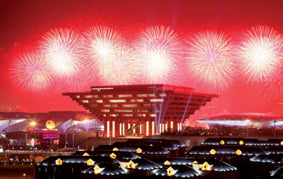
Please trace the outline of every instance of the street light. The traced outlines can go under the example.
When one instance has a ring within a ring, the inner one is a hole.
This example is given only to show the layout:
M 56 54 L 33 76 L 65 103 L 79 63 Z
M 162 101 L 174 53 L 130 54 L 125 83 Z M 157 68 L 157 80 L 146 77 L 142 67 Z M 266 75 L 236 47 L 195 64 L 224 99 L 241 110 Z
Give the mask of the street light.
M 86 129 L 85 127 L 86 131 L 86 134 L 85 132 L 86 138 L 86 147 L 85 147 L 87 151 L 88 145 L 88 133 L 89 125 L 89 121 L 88 120 L 90 119 L 86 118 L 85 117 L 84 121 L 86 124 Z
M 278 121 L 275 120 L 273 121 L 274 125 L 274 132 L 273 130 L 274 134 L 274 137 L 276 137 L 276 122 Z
M 31 123 L 30 121 L 30 126 L 35 127 L 37 123 L 35 122 L 37 121 L 32 121 Z
M 74 140 L 75 136 L 74 137 L 75 133 L 75 127 L 73 127 L 74 122 L 72 118 L 71 125 L 71 126 L 73 129 L 72 133 L 73 131 L 72 140 L 72 149 L 74 149 L 74 145 L 75 139 Z
M 251 121 L 250 119 L 246 119 L 245 122 L 246 120 L 246 137 L 248 138 L 249 137 L 249 133 L 248 128 L 249 130 L 249 125 Z
M 29 124 L 29 125 L 33 130 L 37 124 L 36 121 L 31 121 Z M 30 128 L 27 128 L 26 133 L 26 142 L 25 142 L 27 146 L 28 138 L 28 129 Z
M 73 128 L 72 133 L 73 131 L 72 140 L 72 148 L 75 148 L 75 134 L 77 131 L 76 132 L 77 129 L 78 121 L 74 121 L 72 118 L 71 124 L 72 130 Z

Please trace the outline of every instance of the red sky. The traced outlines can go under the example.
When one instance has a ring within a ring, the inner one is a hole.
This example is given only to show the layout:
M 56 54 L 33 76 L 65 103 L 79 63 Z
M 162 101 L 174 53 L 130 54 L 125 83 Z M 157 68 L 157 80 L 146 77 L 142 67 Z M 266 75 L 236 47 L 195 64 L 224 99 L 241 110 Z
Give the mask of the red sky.
M 15 86 L 11 81 L 9 71 L 9 67 L 16 52 L 20 49 L 24 49 L 36 40 L 40 36 L 51 28 L 62 27 L 68 27 L 83 28 L 95 24 L 102 24 L 117 28 L 121 32 L 129 39 L 135 37 L 139 29 L 151 25 L 163 25 L 172 27 L 180 34 L 186 34 L 205 29 L 214 29 L 227 32 L 234 35 L 250 27 L 258 25 L 264 25 L 272 27 L 283 34 L 283 0 L 1 0 L 0 5 L 0 96 L 0 111 L 6 111 L 9 109 L 28 112 L 46 112 L 52 110 L 84 110 L 60 92 L 51 95 L 45 94 L 36 94 L 22 90 Z M 243 82 L 237 82 L 227 90 L 219 94 L 219 98 L 214 100 L 204 111 L 206 113 L 231 112 L 267 112 L 280 113 L 282 107 L 278 103 L 282 97 L 279 93 L 271 95 L 273 97 L 265 98 L 258 94 L 259 87 L 244 85 Z M 203 89 L 196 89 L 196 91 L 202 92 Z M 187 87 L 191 84 L 185 84 Z

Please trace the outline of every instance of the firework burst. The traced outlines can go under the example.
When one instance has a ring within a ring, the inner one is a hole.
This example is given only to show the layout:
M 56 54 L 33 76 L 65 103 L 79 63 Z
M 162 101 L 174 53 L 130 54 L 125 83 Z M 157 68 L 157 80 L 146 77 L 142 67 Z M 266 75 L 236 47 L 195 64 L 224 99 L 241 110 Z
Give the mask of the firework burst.
M 212 89 L 223 89 L 228 87 L 234 77 L 234 63 L 232 49 L 232 45 L 230 40 L 227 36 L 222 33 L 219 33 L 207 31 L 205 32 L 199 33 L 194 36 L 191 41 L 188 41 L 190 48 L 187 55 L 188 63 L 188 70 L 192 76 L 196 79 L 205 87 Z
M 167 82 L 177 76 L 176 70 L 178 62 L 180 56 L 179 51 L 180 53 L 180 45 L 178 36 L 174 32 L 174 31 L 167 27 L 161 26 L 153 26 L 155 27 L 150 27 L 146 29 L 141 33 L 141 37 L 136 46 L 136 47 L 141 64 L 141 70 L 143 73 L 143 80 L 156 83 L 163 82 Z
M 48 66 L 55 75 L 59 77 L 70 76 L 78 72 L 83 64 L 81 56 L 81 50 L 80 39 L 78 35 L 72 30 L 68 29 L 64 29 L 58 28 L 60 29 L 55 29 L 50 31 L 43 36 L 42 51 L 43 55 L 44 55 L 47 62 Z
M 83 35 L 84 53 L 86 54 L 87 63 L 89 67 L 90 71 L 96 73 L 99 69 L 103 68 L 109 64 L 109 62 L 113 60 L 113 58 L 116 58 L 117 50 L 119 54 L 121 47 L 122 36 L 119 34 L 114 29 L 102 26 L 95 26 L 90 29 L 90 30 L 86 31 Z
M 100 77 L 105 83 L 114 84 L 127 84 L 132 83 L 136 81 L 139 75 L 139 70 L 138 66 L 139 64 L 137 60 L 135 52 L 130 48 L 126 46 L 122 46 L 120 50 L 117 49 L 114 56 L 112 58 L 108 59 L 108 63 L 100 66 L 103 67 L 99 69 L 98 73 Z
M 40 55 L 36 53 L 28 53 L 20 56 L 18 58 L 11 66 L 10 70 L 12 79 L 18 87 L 35 92 L 43 90 L 49 87 L 52 83 L 52 77 L 50 76 L 50 72 L 46 69 L 46 65 L 44 62 L 44 58 Z
M 242 43 L 239 49 L 239 53 L 241 58 L 241 66 L 244 74 L 248 79 L 249 82 L 258 82 L 267 80 L 271 78 L 275 75 L 282 66 L 281 62 L 282 58 L 281 51 L 282 53 L 282 36 L 271 28 L 263 26 L 259 26 L 251 29 L 245 34 L 246 40 L 242 42 Z

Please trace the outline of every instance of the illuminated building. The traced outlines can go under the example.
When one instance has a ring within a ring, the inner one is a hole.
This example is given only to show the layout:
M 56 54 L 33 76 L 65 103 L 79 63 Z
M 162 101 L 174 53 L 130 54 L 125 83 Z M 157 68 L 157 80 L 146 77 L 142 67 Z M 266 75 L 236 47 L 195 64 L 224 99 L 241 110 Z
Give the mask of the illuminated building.
M 163 144 L 166 140 L 154 139 L 149 140 L 141 139 L 127 140 L 129 141 L 121 142 L 124 149 L 116 147 L 113 145 L 107 145 L 99 146 L 92 151 L 78 151 L 70 155 L 63 156 L 61 155 L 48 157 L 35 165 L 35 179 L 60 178 L 78 178 L 82 179 L 101 178 L 146 178 L 166 178 L 170 177 L 177 178 L 187 178 L 196 179 L 201 178 L 214 179 L 218 178 L 227 179 L 225 178 L 234 179 L 238 178 L 238 169 L 232 165 L 219 159 L 213 158 L 186 157 L 176 156 L 172 157 L 171 154 L 172 150 L 166 150 L 169 152 L 167 157 L 160 157 L 162 154 L 154 149 L 154 145 L 158 143 L 163 147 L 167 147 Z M 138 143 L 139 147 L 132 151 L 126 151 L 125 148 L 130 148 Z M 146 150 L 146 145 L 148 149 L 153 148 L 150 153 L 150 157 L 143 155 L 151 150 Z M 167 144 L 168 143 L 176 144 L 176 141 L 172 140 L 167 140 Z M 182 145 L 179 141 L 179 146 L 183 146 Z M 175 150 L 178 150 L 177 145 Z
M 100 121 L 94 118 L 95 116 L 89 113 L 81 111 L 52 111 L 45 113 L 36 113 L 14 112 L 0 112 L 0 132 L 9 139 L 10 143 L 2 143 L 2 147 L 5 149 L 19 148 L 23 148 L 22 144 L 26 147 L 47 148 L 49 149 L 51 143 L 53 147 L 54 146 L 68 147 L 77 146 L 76 142 L 78 142 L 80 138 L 79 136 L 90 135 L 100 135 L 100 133 L 103 129 L 103 123 Z
M 268 127 L 281 126 L 283 123 L 283 116 L 278 114 L 262 113 L 221 113 L 223 114 L 218 114 L 206 117 L 198 120 L 198 122 L 206 124 L 210 126 L 235 126 L 244 127 L 250 125 L 255 126 L 258 128 Z
M 168 131 L 181 131 L 184 120 L 186 119 L 203 105 L 212 100 L 213 97 L 217 97 L 217 95 L 211 94 L 197 93 L 192 88 L 168 85 L 160 84 L 151 84 L 147 85 L 130 85 L 108 86 L 93 86 L 89 92 L 78 92 L 64 93 L 62 94 L 70 97 L 92 113 L 96 115 L 96 117 L 104 122 L 104 137 L 117 137 L 131 135 L 143 136 L 156 135 Z

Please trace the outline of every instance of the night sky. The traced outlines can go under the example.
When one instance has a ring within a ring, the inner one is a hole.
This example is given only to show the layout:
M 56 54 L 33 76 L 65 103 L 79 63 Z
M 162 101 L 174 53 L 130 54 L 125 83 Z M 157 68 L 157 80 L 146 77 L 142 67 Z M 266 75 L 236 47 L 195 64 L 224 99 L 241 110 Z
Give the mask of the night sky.
M 134 39 L 142 28 L 153 25 L 163 25 L 172 27 L 176 32 L 182 36 L 188 36 L 194 32 L 208 29 L 222 31 L 227 33 L 235 38 L 239 38 L 239 34 L 248 28 L 259 25 L 270 26 L 282 34 L 283 32 L 283 0 L 33 0 L 0 0 L 0 64 L 0 111 L 43 112 L 47 112 L 53 110 L 84 110 L 78 105 L 66 96 L 62 96 L 62 92 L 71 92 L 66 89 L 68 91 L 57 92 L 35 93 L 23 90 L 16 86 L 12 83 L 9 71 L 9 67 L 18 52 L 22 52 L 31 46 L 34 46 L 37 39 L 43 34 L 50 29 L 60 27 L 69 27 L 78 29 L 82 29 L 94 25 L 106 25 L 118 29 L 124 36 L 130 40 Z M 278 113 L 283 114 L 283 111 L 280 102 L 283 102 L 281 92 L 269 94 L 266 90 L 267 95 L 263 95 L 259 93 L 265 86 L 259 86 L 247 85 L 242 81 L 236 81 L 229 88 L 219 94 L 219 98 L 213 99 L 213 103 L 209 103 L 207 107 L 203 109 L 203 113 L 210 114 L 225 112 L 253 112 Z M 210 92 L 200 88 L 195 88 L 199 92 Z M 187 82 L 184 86 L 194 87 Z

